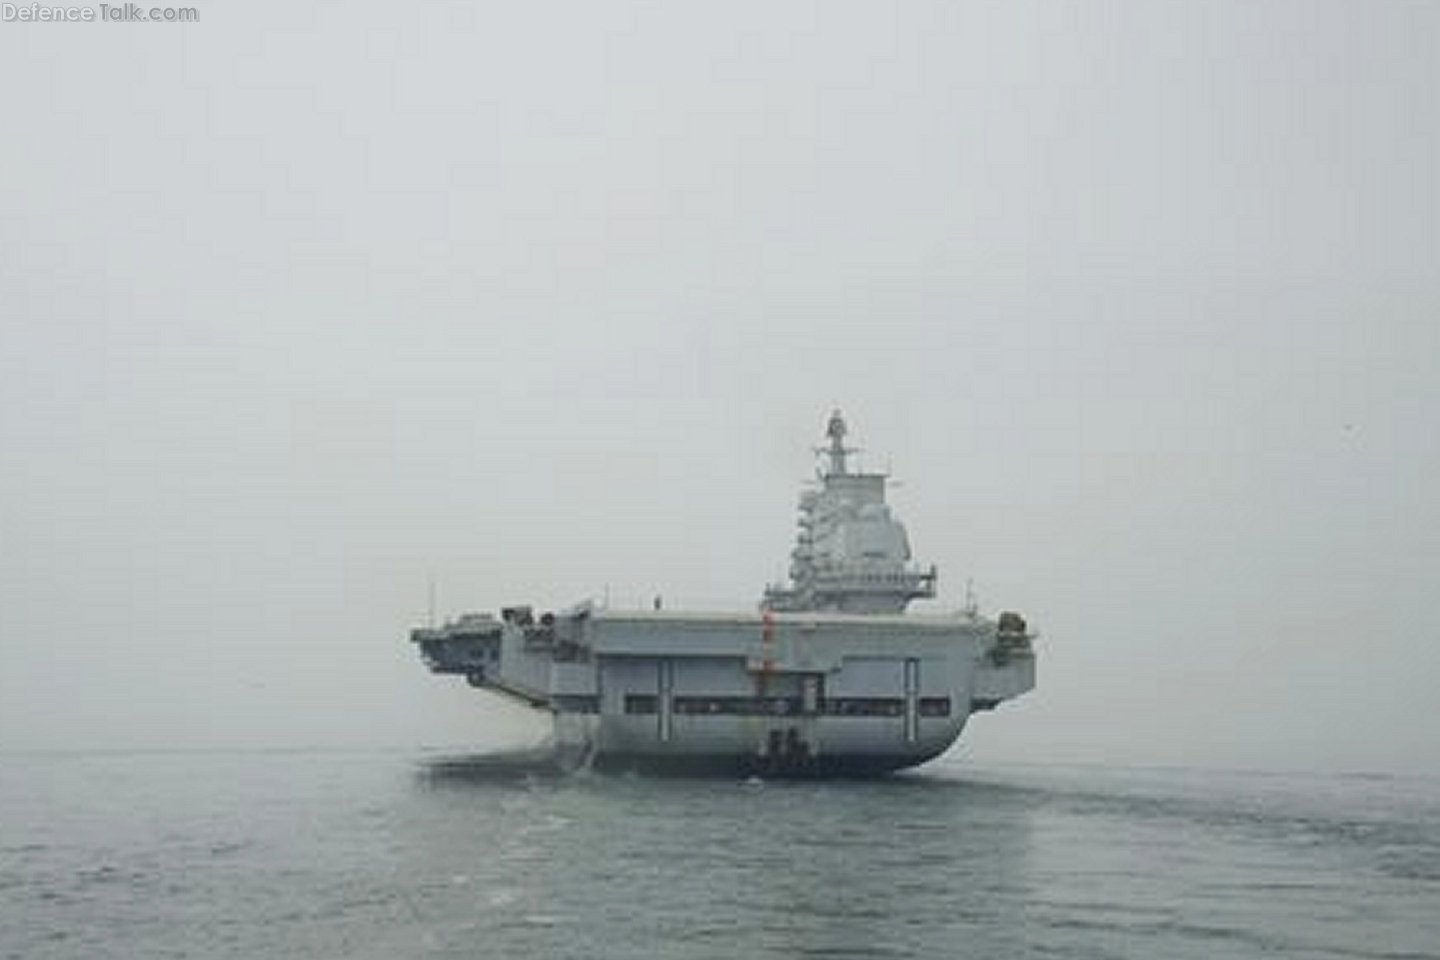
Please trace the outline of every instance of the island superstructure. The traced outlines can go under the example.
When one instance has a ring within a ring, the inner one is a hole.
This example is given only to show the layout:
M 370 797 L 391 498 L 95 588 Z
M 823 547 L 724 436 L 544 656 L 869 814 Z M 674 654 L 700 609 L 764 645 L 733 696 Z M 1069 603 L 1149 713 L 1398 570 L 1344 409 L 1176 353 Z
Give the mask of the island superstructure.
M 816 484 L 802 492 L 788 583 L 768 585 L 756 612 L 723 613 L 613 609 L 587 601 L 562 611 L 541 613 L 526 605 L 463 615 L 441 627 L 416 628 L 410 636 L 432 672 L 464 676 L 473 686 L 519 700 L 552 719 L 554 756 L 564 766 L 799 775 L 874 774 L 915 766 L 940 754 L 956 741 L 969 717 L 1034 688 L 1033 635 L 1017 612 L 982 617 L 971 603 L 955 614 L 907 614 L 909 602 L 936 595 L 937 570 L 913 564 L 907 532 L 886 501 L 887 474 L 852 471 L 846 423 L 837 410 L 829 419 Z

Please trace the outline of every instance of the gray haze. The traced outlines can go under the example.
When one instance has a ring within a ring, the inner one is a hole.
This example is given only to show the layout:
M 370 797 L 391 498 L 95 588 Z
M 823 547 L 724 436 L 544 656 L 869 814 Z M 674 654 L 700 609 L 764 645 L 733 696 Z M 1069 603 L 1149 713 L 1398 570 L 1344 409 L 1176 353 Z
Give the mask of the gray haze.
M 984 609 L 1020 608 L 1042 632 L 1040 688 L 971 724 L 960 751 L 986 758 L 1440 771 L 1440 559 L 1440 177 L 1440 5 L 1426 2 L 1168 2 L 291 3 L 198 1 L 198 25 L 0 23 L 0 647 L 0 748 L 492 744 L 536 733 L 515 710 L 424 672 L 404 642 L 435 575 L 441 612 L 663 594 L 670 605 L 749 607 L 788 554 L 797 489 L 830 406 L 843 405 L 872 466 L 893 466 L 918 559 L 939 564 L 948 607 L 972 576 Z

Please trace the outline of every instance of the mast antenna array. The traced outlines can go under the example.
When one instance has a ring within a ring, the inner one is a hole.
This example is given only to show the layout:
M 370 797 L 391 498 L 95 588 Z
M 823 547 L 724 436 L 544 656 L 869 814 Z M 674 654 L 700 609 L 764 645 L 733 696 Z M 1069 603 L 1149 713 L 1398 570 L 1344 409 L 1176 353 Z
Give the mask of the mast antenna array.
M 845 446 L 844 439 L 849 431 L 840 410 L 836 408 L 832 413 L 828 422 L 826 432 L 829 439 L 829 445 L 816 451 L 829 457 L 829 469 L 827 475 L 847 475 L 847 455 L 859 452 L 857 448 Z

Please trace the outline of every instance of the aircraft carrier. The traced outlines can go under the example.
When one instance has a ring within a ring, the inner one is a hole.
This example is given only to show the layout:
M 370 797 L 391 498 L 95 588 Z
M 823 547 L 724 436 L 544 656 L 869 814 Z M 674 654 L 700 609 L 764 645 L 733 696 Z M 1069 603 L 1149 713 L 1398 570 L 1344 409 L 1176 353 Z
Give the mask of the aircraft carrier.
M 1019 613 L 983 617 L 971 602 L 955 614 L 906 614 L 910 602 L 936 596 L 937 569 L 913 565 L 907 532 L 886 501 L 887 474 L 852 471 L 846 423 L 838 411 L 830 417 L 815 484 L 802 493 L 789 582 L 768 586 L 755 612 L 707 613 L 655 609 L 619 610 L 588 601 L 560 611 L 536 613 L 531 606 L 514 605 L 493 613 L 467 613 L 443 625 L 413 630 L 410 638 L 433 673 L 461 675 L 477 688 L 513 698 L 549 715 L 553 722 L 552 755 L 561 767 L 798 776 L 879 774 L 920 764 L 944 752 L 957 740 L 970 715 L 1027 692 L 1035 686 L 1034 636 Z

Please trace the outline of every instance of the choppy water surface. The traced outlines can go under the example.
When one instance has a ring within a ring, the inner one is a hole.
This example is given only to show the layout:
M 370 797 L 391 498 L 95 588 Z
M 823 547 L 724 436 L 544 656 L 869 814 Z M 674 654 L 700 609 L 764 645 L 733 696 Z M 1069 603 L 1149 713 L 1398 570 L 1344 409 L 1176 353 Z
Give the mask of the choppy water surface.
M 480 761 L 382 752 L 0 756 L 0 956 L 9 957 L 858 957 L 1201 957 L 1440 958 L 1440 781 L 1430 779 L 1259 775 L 1193 771 L 949 764 L 877 782 L 787 783 L 649 779 L 591 774 L 555 779 Z

